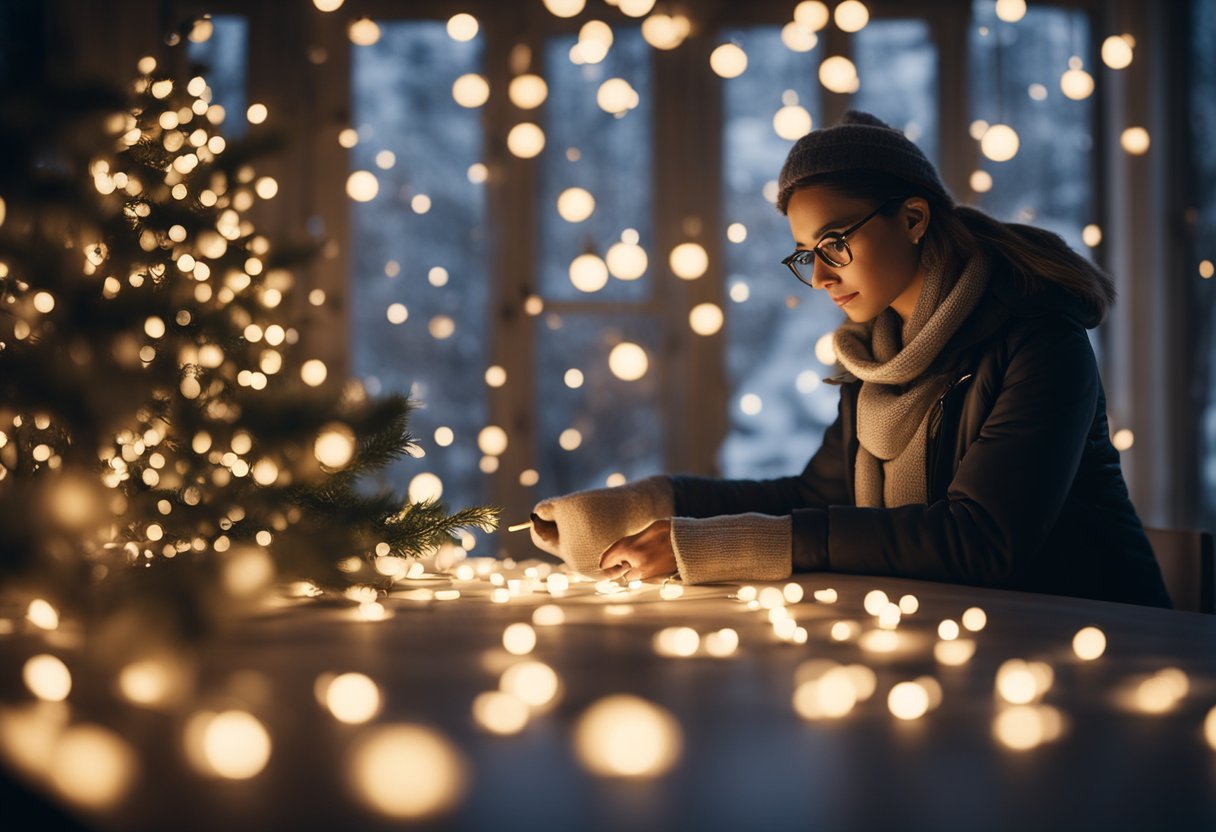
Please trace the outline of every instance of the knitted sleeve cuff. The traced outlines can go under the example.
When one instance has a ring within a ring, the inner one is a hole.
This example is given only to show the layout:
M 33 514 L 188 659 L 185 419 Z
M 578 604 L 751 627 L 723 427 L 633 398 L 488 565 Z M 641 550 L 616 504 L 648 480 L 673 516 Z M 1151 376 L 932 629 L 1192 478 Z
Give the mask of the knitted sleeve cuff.
M 669 518 L 674 510 L 674 497 L 670 479 L 665 476 L 655 476 L 617 487 L 587 490 L 541 501 L 532 511 L 541 520 L 554 525 L 550 539 L 546 540 L 534 526 L 532 532 L 533 543 L 542 550 L 558 556 L 573 569 L 585 573 L 598 571 L 601 554 L 620 538 L 639 532 L 656 520 Z
M 689 584 L 726 581 L 759 580 L 781 580 L 791 575 L 791 517 L 749 513 L 698 519 L 678 517 L 672 519 L 671 532 L 672 547 L 681 580 Z

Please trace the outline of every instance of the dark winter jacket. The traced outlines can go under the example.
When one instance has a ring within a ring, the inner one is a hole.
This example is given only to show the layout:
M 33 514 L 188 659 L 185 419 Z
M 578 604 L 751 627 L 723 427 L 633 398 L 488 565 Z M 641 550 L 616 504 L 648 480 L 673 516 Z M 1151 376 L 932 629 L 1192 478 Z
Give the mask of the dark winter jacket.
M 931 412 L 926 457 L 928 503 L 881 509 L 854 505 L 854 461 L 858 448 L 855 410 L 861 382 L 847 373 L 829 380 L 841 386 L 838 418 L 826 431 L 821 446 L 800 475 L 760 481 L 674 476 L 676 515 L 702 517 L 749 512 L 792 516 L 794 571 L 830 571 L 915 578 L 1169 607 L 1170 602 L 1157 564 L 1127 490 L 1117 453 L 1109 438 L 1104 390 L 1086 329 L 1098 325 L 1102 312 L 1096 297 L 1081 298 L 1043 281 L 1033 289 L 1022 288 L 1006 269 L 996 267 L 987 294 L 943 350 L 929 372 L 951 371 L 953 382 Z

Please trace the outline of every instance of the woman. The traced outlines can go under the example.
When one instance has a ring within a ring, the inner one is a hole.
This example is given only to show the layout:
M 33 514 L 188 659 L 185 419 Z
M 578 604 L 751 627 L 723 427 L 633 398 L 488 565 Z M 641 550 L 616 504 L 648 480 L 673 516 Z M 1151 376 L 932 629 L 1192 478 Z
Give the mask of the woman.
M 607 576 L 644 579 L 678 572 L 683 581 L 780 580 L 794 571 L 824 570 L 947 581 L 1169 607 L 1169 599 L 1110 442 L 1101 380 L 1086 330 L 1100 324 L 1116 295 L 1111 280 L 1049 231 L 996 221 L 978 210 L 956 205 L 930 162 L 912 142 L 871 115 L 850 111 L 838 126 L 810 132 L 793 146 L 780 174 L 778 208 L 788 217 L 797 250 L 783 261 L 803 283 L 828 293 L 847 318 L 833 336 L 841 373 L 828 381 L 841 387 L 839 414 L 801 475 L 762 481 L 657 476 L 615 489 L 597 489 L 543 501 L 534 508 L 532 536 L 537 545 L 583 571 L 602 569 Z

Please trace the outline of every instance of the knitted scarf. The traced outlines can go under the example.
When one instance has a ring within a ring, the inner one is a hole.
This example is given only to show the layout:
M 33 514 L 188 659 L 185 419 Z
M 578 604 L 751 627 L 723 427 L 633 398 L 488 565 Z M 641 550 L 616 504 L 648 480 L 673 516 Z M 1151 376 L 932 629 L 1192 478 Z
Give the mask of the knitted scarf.
M 886 507 L 927 503 L 925 456 L 928 421 L 933 404 L 949 383 L 948 375 L 924 373 L 981 298 L 988 284 L 989 266 L 982 252 L 975 252 L 959 273 L 948 274 L 941 264 L 923 262 L 924 282 L 913 315 L 904 323 L 891 307 L 867 323 L 844 322 L 834 333 L 834 348 L 839 362 L 862 382 L 857 405 L 857 434 L 860 446 L 855 461 L 855 502 L 857 506 Z

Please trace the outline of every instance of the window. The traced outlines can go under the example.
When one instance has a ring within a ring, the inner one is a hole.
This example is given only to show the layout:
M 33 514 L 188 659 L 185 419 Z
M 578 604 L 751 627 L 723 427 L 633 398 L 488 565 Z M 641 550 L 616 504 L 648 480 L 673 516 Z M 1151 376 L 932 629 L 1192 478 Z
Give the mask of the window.
M 748 54 L 748 71 L 724 82 L 723 161 L 724 216 L 728 224 L 725 257 L 728 302 L 726 327 L 729 388 L 729 432 L 718 456 L 723 476 L 753 478 L 789 475 L 818 448 L 824 428 L 836 417 L 837 388 L 819 384 L 829 368 L 815 359 L 815 340 L 835 329 L 840 313 L 793 278 L 779 261 L 794 248 L 787 221 L 776 211 L 777 177 L 796 132 L 805 133 L 805 122 L 784 138 L 777 133 L 773 120 L 782 108 L 802 107 L 817 126 L 820 88 L 814 72 L 824 56 L 820 45 L 807 52 L 795 52 L 782 44 L 780 27 L 755 27 L 723 31 L 722 38 L 736 43 Z
M 1015 25 L 997 19 L 993 3 L 975 0 L 970 45 L 972 136 L 980 141 L 985 127 L 996 124 L 1015 125 L 1018 133 L 1016 155 L 1006 161 L 995 161 L 981 154 L 979 170 L 970 178 L 978 207 L 1004 221 L 1034 224 L 1059 233 L 1077 252 L 1089 251 L 1082 239 L 1083 227 L 1093 222 L 1093 95 L 1075 100 L 1062 93 L 1061 76 L 1069 69 L 1095 72 L 1089 60 L 1090 27 L 1085 12 L 1035 5 Z M 1082 91 L 1086 85 L 1082 76 L 1070 76 Z
M 539 162 L 538 214 L 540 291 L 546 310 L 534 323 L 537 492 L 555 494 L 604 485 L 613 474 L 632 480 L 661 470 L 663 448 L 658 400 L 660 339 L 654 320 L 651 209 L 653 116 L 649 49 L 636 26 L 614 28 L 612 47 L 604 61 L 579 65 L 572 62 L 573 36 L 549 37 L 544 50 L 544 74 L 549 90 L 544 122 L 546 145 Z M 623 90 L 622 82 L 637 94 L 637 105 L 614 116 L 596 103 L 607 82 Z M 594 209 L 584 218 L 567 203 L 577 188 L 594 199 Z
M 212 92 L 212 103 L 221 106 L 225 113 L 222 132 L 230 138 L 241 137 L 246 131 L 246 94 L 248 38 L 248 20 L 240 15 L 213 15 L 211 37 L 202 42 L 188 42 L 188 55 L 189 61 L 200 65 Z
M 349 266 L 351 278 L 351 367 L 372 395 L 409 392 L 424 405 L 411 417 L 411 428 L 426 452 L 424 460 L 406 460 L 379 473 L 381 481 L 398 489 L 423 470 L 440 477 L 445 502 L 456 507 L 487 502 L 478 437 L 488 421 L 485 391 L 488 313 L 484 234 L 484 199 L 479 170 L 483 141 L 480 112 L 457 105 L 451 90 L 457 78 L 480 71 L 481 41 L 454 42 L 441 22 L 385 21 L 375 45 L 353 47 L 351 71 L 352 121 L 358 140 L 350 150 L 350 169 L 377 183 L 374 199 L 352 202 Z M 488 457 L 493 459 L 495 437 L 487 436 Z
M 1204 528 L 1216 530 L 1216 359 L 1216 279 L 1213 275 L 1216 258 L 1216 146 L 1211 137 L 1216 134 L 1216 0 L 1192 0 L 1189 52 L 1191 89 L 1189 97 L 1191 162 L 1191 194 L 1194 201 L 1192 249 L 1188 276 L 1191 338 L 1186 350 L 1192 362 L 1192 390 L 1197 400 L 1191 429 L 1197 436 L 1200 464 L 1200 493 L 1197 522 Z

